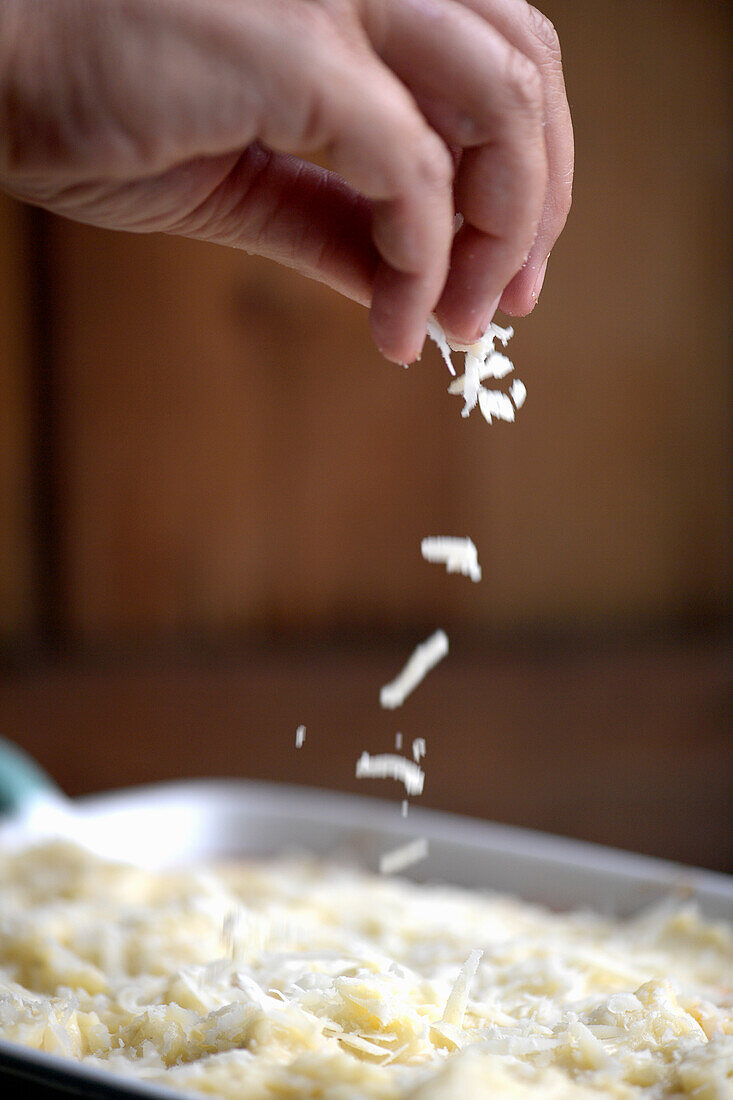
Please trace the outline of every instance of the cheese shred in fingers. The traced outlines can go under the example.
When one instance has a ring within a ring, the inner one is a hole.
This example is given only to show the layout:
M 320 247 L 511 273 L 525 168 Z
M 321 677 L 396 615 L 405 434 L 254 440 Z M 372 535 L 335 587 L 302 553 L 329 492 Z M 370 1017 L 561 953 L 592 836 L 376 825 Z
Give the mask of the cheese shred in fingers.
M 448 388 L 449 394 L 463 396 L 464 404 L 461 414 L 465 419 L 477 405 L 489 425 L 495 420 L 514 421 L 515 411 L 522 407 L 526 398 L 526 388 L 522 382 L 515 380 L 510 387 L 508 395 L 497 389 L 488 389 L 482 384 L 489 378 L 500 380 L 514 369 L 508 357 L 495 350 L 494 341 L 498 338 L 504 347 L 513 334 L 513 327 L 503 328 L 492 322 L 483 336 L 473 344 L 466 345 L 450 340 L 436 318 L 432 315 L 427 326 L 427 334 L 436 343 L 450 372 L 454 377 Z M 452 360 L 452 352 L 464 354 L 464 373 L 456 378 Z

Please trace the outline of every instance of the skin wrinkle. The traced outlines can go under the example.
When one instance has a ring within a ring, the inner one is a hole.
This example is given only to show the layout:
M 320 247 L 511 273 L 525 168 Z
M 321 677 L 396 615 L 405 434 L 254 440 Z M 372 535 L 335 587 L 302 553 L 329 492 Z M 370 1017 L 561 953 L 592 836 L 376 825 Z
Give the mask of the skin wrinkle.
M 245 232 L 249 250 L 256 254 L 261 252 L 263 239 L 276 218 L 278 211 L 283 209 L 283 196 L 284 186 L 278 186 L 273 193 L 265 186 L 272 160 L 272 154 L 265 150 L 267 154 L 267 161 L 257 172 L 253 180 L 248 182 L 245 191 L 239 191 L 239 180 L 235 180 L 234 185 L 237 189 L 236 198 L 224 220 L 225 224 L 223 230 L 217 231 L 217 236 L 223 236 L 225 241 L 232 231 L 231 223 L 236 223 L 238 232 Z M 267 196 L 258 212 L 257 220 L 253 225 L 251 213 L 247 218 L 246 206 L 248 199 L 255 197 L 259 190 Z M 276 247 L 275 255 L 281 250 Z M 212 227 L 207 225 L 207 233 Z
M 221 176 L 228 175 L 232 157 L 220 157 L 191 162 L 183 168 L 171 169 L 151 179 L 135 180 L 128 183 L 110 183 L 106 181 L 92 181 L 57 187 L 54 193 L 55 208 L 62 214 L 72 211 L 75 218 L 93 224 L 103 221 L 107 208 L 113 210 L 122 228 L 130 232 L 179 232 L 188 216 L 180 219 L 180 225 L 173 227 L 169 218 L 153 208 L 149 209 L 146 216 L 128 219 L 125 212 L 129 207 L 135 208 L 139 189 L 145 189 L 148 206 L 154 198 L 155 190 L 159 190 L 163 199 L 167 198 L 170 176 L 175 177 L 180 187 L 185 188 L 185 173 L 195 177 L 199 170 L 213 173 L 219 163 L 222 170 L 215 173 L 219 180 L 204 200 L 193 207 L 191 213 L 214 196 L 225 181 Z M 84 206 L 94 208 L 94 217 L 84 217 Z
M 502 74 L 504 86 L 517 101 L 521 103 L 524 112 L 542 118 L 544 104 L 542 82 L 540 74 L 534 62 L 528 58 L 517 49 L 510 47 L 506 54 Z
M 127 57 L 120 57 L 118 70 L 111 75 L 103 57 L 92 49 L 87 53 L 78 50 L 78 41 L 84 30 L 83 5 L 69 4 L 62 25 L 61 50 L 55 50 L 53 41 L 47 44 L 47 52 L 41 63 L 58 68 L 59 74 L 58 85 L 64 98 L 64 104 L 57 113 L 63 127 L 60 136 L 66 156 L 66 164 L 58 166 L 69 175 L 82 179 L 89 174 L 125 182 L 135 165 L 144 164 L 149 167 L 141 174 L 153 177 L 171 166 L 161 160 L 156 162 L 153 143 L 147 135 L 129 124 L 133 119 L 132 112 L 127 124 L 120 118 L 110 89 L 131 64 Z M 90 36 L 92 44 L 117 39 L 124 29 L 119 16 L 121 5 L 102 3 L 96 13 Z
M 559 69 L 562 65 L 562 57 L 560 40 L 555 27 L 551 20 L 546 15 L 533 5 L 528 3 L 527 7 L 533 33 L 543 44 L 557 64 Z
M 333 246 L 332 242 L 324 239 L 319 240 L 315 239 L 316 252 L 310 267 L 316 272 L 323 271 L 326 264 L 326 257 Z M 368 219 L 369 213 L 368 204 L 358 196 L 354 194 L 349 197 L 360 202 L 365 216 L 365 227 L 368 233 L 369 224 Z M 325 191 L 325 178 L 321 178 L 316 181 L 315 187 L 316 195 L 322 199 Z M 376 267 L 377 255 L 375 248 L 373 256 L 373 267 Z M 304 228 L 304 232 L 313 232 L 310 223 Z
M 166 227 L 165 231 L 170 234 L 178 234 L 188 232 L 198 234 L 208 229 L 215 234 L 221 231 L 220 223 L 230 219 L 236 206 L 244 200 L 256 184 L 259 176 L 267 169 L 272 155 L 270 151 L 260 146 L 251 145 L 241 153 L 214 189 L 198 202 L 177 221 Z M 226 191 L 241 174 L 241 169 L 247 160 L 252 160 L 256 154 L 262 158 L 243 194 L 233 190 L 233 201 L 226 202 Z
M 287 185 L 279 189 L 275 196 L 275 200 L 270 206 L 252 238 L 252 246 L 256 251 L 260 249 L 262 240 L 267 233 L 267 228 L 277 221 L 278 215 L 285 207 L 289 187 L 296 186 L 305 169 L 305 165 L 301 164 L 295 167 L 295 175 L 293 180 Z M 300 229 L 301 233 L 305 236 L 309 231 L 308 223 L 302 223 Z M 305 254 L 299 249 L 287 249 L 285 253 L 297 252 L 305 258 Z M 275 235 L 271 233 L 272 239 L 277 239 Z
M 207 218 L 204 208 L 210 199 L 205 199 L 192 214 L 192 224 L 166 228 L 166 232 L 178 233 L 183 229 L 192 236 L 207 239 L 213 234 L 220 241 L 225 241 L 234 231 L 241 232 L 243 223 L 240 212 L 256 188 L 268 189 L 264 176 L 272 169 L 275 156 L 270 150 L 259 146 L 259 153 L 265 157 L 252 180 L 248 182 L 246 194 L 237 195 L 235 202 L 227 203 L 225 209 Z M 308 261 L 303 273 L 312 278 L 319 278 L 330 285 L 332 281 L 331 268 L 346 267 L 341 249 L 335 254 L 327 272 L 322 271 L 330 250 L 334 250 L 334 241 L 325 238 L 318 242 L 318 229 L 310 221 L 300 226 L 301 240 L 304 249 L 309 235 L 312 239 L 308 249 Z M 264 216 L 248 242 L 246 251 L 267 256 L 287 265 L 292 266 L 281 244 L 271 240 L 264 244 L 268 223 L 276 217 L 276 209 L 270 209 Z M 371 298 L 366 288 L 373 277 L 377 257 L 373 253 L 370 264 L 365 264 L 358 274 L 359 282 L 350 295 L 361 304 L 368 305 Z M 331 173 L 311 177 L 315 202 L 319 192 L 326 192 Z M 347 185 L 339 181 L 348 201 L 357 200 L 363 208 L 364 232 L 368 236 L 367 203 L 350 193 Z M 227 186 L 234 186 L 231 176 L 236 176 L 239 165 L 235 165 L 228 177 L 219 185 L 223 192 Z M 278 205 L 283 206 L 285 202 L 285 192 L 295 186 L 292 179 L 283 184 Z M 297 175 L 313 171 L 313 165 L 303 164 L 296 167 Z M 311 259 L 310 254 L 315 247 L 315 256 Z M 300 254 L 305 260 L 305 251 Z M 244 161 L 247 153 L 239 160 Z
M 364 260 L 359 273 L 360 289 L 351 290 L 348 296 L 363 305 L 369 306 L 371 302 L 371 288 L 379 261 L 379 256 L 371 238 L 371 204 L 361 196 L 351 190 L 345 182 L 336 177 L 336 182 L 350 206 L 351 222 L 343 227 L 343 235 L 360 233 L 365 243 L 363 252 Z M 306 273 L 311 277 L 316 277 L 330 285 L 335 285 L 328 273 L 344 263 L 345 255 L 341 239 L 323 237 L 317 243 L 316 254 L 312 264 L 312 270 Z M 333 207 L 329 205 L 325 177 L 317 183 L 316 188 L 321 197 L 321 202 L 325 201 L 334 229 L 339 227 L 338 215 L 334 218 Z M 333 174 L 328 172 L 327 176 L 333 180 Z

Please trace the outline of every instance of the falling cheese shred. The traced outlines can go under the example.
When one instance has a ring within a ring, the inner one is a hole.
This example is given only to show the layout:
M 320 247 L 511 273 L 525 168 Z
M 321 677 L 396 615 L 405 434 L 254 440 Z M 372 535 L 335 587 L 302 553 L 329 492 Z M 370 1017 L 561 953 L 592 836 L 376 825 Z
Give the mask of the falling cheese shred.
M 474 582 L 480 581 L 482 574 L 481 568 L 478 562 L 477 549 L 473 541 L 467 537 L 443 536 L 434 536 L 421 539 L 421 553 L 423 558 L 430 563 L 445 563 L 447 573 L 459 573 L 470 578 Z
M 422 794 L 424 783 L 424 773 L 417 763 L 396 754 L 381 754 L 371 755 L 365 750 L 356 762 L 356 778 L 392 778 L 403 783 L 407 794 L 413 796 Z
M 429 848 L 428 841 L 424 838 L 417 838 L 381 855 L 379 862 L 379 870 L 381 874 L 388 875 L 397 874 L 427 857 Z
M 432 634 L 426 641 L 417 647 L 398 676 L 391 682 L 381 688 L 380 701 L 382 708 L 393 709 L 402 705 L 409 695 L 448 652 L 449 647 L 448 638 L 444 631 L 439 629 Z
M 116 1075 L 136 1079 L 141 1089 L 160 1085 L 226 1100 L 567 1100 L 728 1100 L 733 1082 L 733 928 L 703 919 L 693 904 L 664 902 L 627 921 L 586 913 L 555 913 L 507 897 L 416 883 L 309 860 L 274 860 L 156 873 L 100 860 L 76 847 L 55 844 L 16 854 L 0 851 L 0 1038 L 108 1071 L 112 1092 Z

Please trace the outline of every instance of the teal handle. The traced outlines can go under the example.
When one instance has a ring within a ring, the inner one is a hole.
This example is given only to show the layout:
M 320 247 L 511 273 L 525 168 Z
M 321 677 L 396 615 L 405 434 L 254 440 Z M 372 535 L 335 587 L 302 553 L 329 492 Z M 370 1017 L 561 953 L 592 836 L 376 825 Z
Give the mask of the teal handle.
M 0 814 L 11 814 L 19 812 L 39 797 L 60 794 L 59 789 L 44 770 L 26 753 L 16 745 L 4 738 L 0 737 Z

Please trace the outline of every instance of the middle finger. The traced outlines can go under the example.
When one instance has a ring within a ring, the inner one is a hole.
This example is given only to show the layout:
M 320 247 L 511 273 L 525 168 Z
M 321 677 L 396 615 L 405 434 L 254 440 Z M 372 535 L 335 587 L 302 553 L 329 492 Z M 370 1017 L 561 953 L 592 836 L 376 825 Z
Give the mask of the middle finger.
M 542 84 L 537 68 L 480 15 L 454 0 L 395 0 L 381 9 L 382 21 L 374 45 L 378 53 L 413 93 L 431 123 L 448 144 L 465 149 L 456 178 L 456 206 L 464 218 L 464 226 L 455 240 L 450 272 L 438 314 L 451 335 L 466 343 L 476 338 L 489 322 L 493 305 L 524 262 L 535 237 L 543 206 L 547 174 L 546 154 L 542 122 Z

